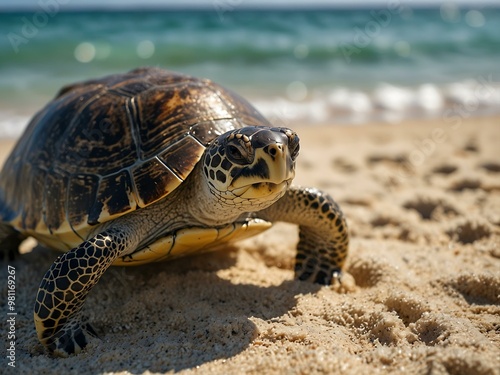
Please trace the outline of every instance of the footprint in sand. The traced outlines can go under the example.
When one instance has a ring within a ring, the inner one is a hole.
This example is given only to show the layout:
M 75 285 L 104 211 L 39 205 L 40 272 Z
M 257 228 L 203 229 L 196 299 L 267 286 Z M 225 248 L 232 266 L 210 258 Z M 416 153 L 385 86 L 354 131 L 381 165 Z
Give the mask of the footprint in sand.
M 368 288 L 373 287 L 382 282 L 393 282 L 398 279 L 398 271 L 396 270 L 387 263 L 375 258 L 368 257 L 363 259 L 358 259 L 354 261 L 349 265 L 347 270 L 353 277 L 356 281 L 356 285 L 362 288 Z
M 423 220 L 435 220 L 439 219 L 443 216 L 449 217 L 452 216 L 456 216 L 460 214 L 460 211 L 452 203 L 448 202 L 441 198 L 419 196 L 404 203 L 403 206 L 406 209 L 415 210 L 420 216 Z
M 394 155 L 386 154 L 372 154 L 374 155 L 370 155 L 367 159 L 368 164 L 372 164 L 385 163 L 400 165 L 408 162 L 408 158 L 406 155 L 400 154 L 392 154 Z
M 467 319 L 463 318 L 453 317 L 446 313 L 440 312 L 431 312 L 426 314 L 414 324 L 414 330 L 420 340 L 428 346 L 447 346 L 451 344 L 467 346 L 472 340 L 478 345 L 487 344 L 487 338 Z
M 458 179 L 453 182 L 452 183 L 449 189 L 452 191 L 459 192 L 470 189 L 471 190 L 481 189 L 482 185 L 481 181 L 477 178 L 469 177 L 464 177 L 459 179 Z
M 444 165 L 436 166 L 432 171 L 433 173 L 438 174 L 445 175 L 449 175 L 457 171 L 458 169 L 458 167 L 454 165 L 448 164 L 442 164 Z
M 431 310 L 424 298 L 417 296 L 413 294 L 397 292 L 392 294 L 386 299 L 384 303 L 389 311 L 394 311 L 407 327 L 411 324 L 416 322 L 426 313 L 430 312 Z
M 455 297 L 457 292 L 469 305 L 480 305 L 484 306 L 488 305 L 497 306 L 500 304 L 500 278 L 493 274 L 463 273 L 449 279 L 439 281 L 444 285 L 448 291 L 452 290 L 451 294 Z
M 491 234 L 491 229 L 487 223 L 471 219 L 464 219 L 466 220 L 461 220 L 452 224 L 446 232 L 452 239 L 463 244 L 471 244 L 475 242 L 484 238 L 488 238 Z
M 488 172 L 499 173 L 500 171 L 500 163 L 494 162 L 485 162 L 481 164 L 480 167 Z

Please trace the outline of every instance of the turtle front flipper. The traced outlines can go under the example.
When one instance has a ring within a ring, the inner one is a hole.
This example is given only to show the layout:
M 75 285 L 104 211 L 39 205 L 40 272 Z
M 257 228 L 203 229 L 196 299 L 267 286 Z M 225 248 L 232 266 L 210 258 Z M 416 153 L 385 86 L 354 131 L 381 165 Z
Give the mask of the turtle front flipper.
M 118 256 L 136 244 L 132 236 L 125 231 L 114 229 L 108 229 L 61 256 L 55 261 L 45 275 L 40 285 L 35 303 L 34 318 L 38 337 L 42 344 L 54 355 L 65 357 L 71 354 L 80 352 L 88 343 L 88 335 L 96 336 L 94 330 L 87 324 L 82 323 L 80 312 L 87 295 L 103 274 Z
M 323 285 L 330 285 L 333 279 L 339 279 L 341 270 L 347 256 L 349 238 L 346 223 L 342 212 L 336 202 L 327 194 L 317 189 L 292 186 L 287 191 L 283 197 L 270 207 L 260 212 L 258 216 L 271 221 L 284 221 L 299 225 L 299 240 L 296 257 L 295 274 L 298 279 L 311 281 Z

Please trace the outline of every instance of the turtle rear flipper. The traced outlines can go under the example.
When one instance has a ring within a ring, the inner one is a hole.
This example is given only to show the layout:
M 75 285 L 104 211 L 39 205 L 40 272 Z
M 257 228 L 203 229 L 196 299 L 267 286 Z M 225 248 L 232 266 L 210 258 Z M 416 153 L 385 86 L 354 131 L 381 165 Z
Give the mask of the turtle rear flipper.
M 0 261 L 3 262 L 14 261 L 19 254 L 19 246 L 27 237 L 23 235 L 10 226 L 4 223 L 0 223 Z
M 35 304 L 34 317 L 38 338 L 42 343 L 52 354 L 63 357 L 80 352 L 88 343 L 88 336 L 96 336 L 95 332 L 88 323 L 83 323 L 80 311 L 88 293 L 116 258 L 137 244 L 134 236 L 124 229 L 109 229 L 84 242 L 79 246 L 57 258 L 45 275 L 40 285 Z

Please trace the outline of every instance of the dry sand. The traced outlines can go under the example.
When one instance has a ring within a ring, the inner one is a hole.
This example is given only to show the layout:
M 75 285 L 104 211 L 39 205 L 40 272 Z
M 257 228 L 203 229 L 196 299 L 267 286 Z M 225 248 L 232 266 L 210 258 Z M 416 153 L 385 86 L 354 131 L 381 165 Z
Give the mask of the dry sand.
M 86 300 L 85 311 L 100 334 L 80 355 L 59 359 L 48 357 L 37 340 L 32 317 L 32 308 L 39 281 L 58 253 L 39 247 L 10 264 L 16 268 L 16 367 L 24 374 L 118 373 L 125 374 L 180 372 L 184 374 L 309 374 L 326 373 L 357 374 L 391 373 L 428 374 L 500 374 L 500 118 L 456 119 L 452 122 L 428 121 L 391 125 L 297 128 L 302 140 L 296 183 L 317 186 L 331 193 L 341 205 L 348 219 L 352 238 L 350 253 L 341 288 L 321 287 L 293 280 L 293 263 L 296 228 L 281 223 L 260 236 L 238 244 L 224 251 L 164 263 L 131 268 L 111 268 Z M 1 326 L 2 343 L 7 342 L 5 314 Z M 2 311 L 6 312 L 6 288 L 2 287 Z M 0 282 L 7 284 L 4 264 Z M 4 155 L 11 144 L 0 143 Z M 2 373 L 15 373 L 2 364 Z

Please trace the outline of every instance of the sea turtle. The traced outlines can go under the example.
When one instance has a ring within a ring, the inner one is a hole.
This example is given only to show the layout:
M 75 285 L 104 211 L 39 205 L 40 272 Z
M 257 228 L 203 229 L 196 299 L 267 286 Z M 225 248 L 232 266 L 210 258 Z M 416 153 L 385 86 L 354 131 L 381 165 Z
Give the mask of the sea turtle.
M 32 236 L 46 246 L 66 252 L 56 259 L 41 281 L 34 308 L 34 319 L 39 340 L 52 354 L 64 356 L 81 351 L 95 332 L 80 316 L 80 311 L 88 293 L 110 265 L 133 265 L 167 259 L 210 248 L 260 233 L 276 221 L 286 221 L 300 225 L 295 271 L 296 278 L 329 285 L 333 278 L 338 278 L 348 250 L 348 234 L 343 214 L 331 197 L 318 189 L 291 186 L 300 142 L 297 134 L 288 128 L 274 127 L 248 102 L 236 94 L 212 82 L 156 68 L 141 68 L 132 71 L 72 85 L 62 89 L 54 99 L 34 117 L 7 160 L 0 175 L 0 249 L 11 254 L 25 237 Z

